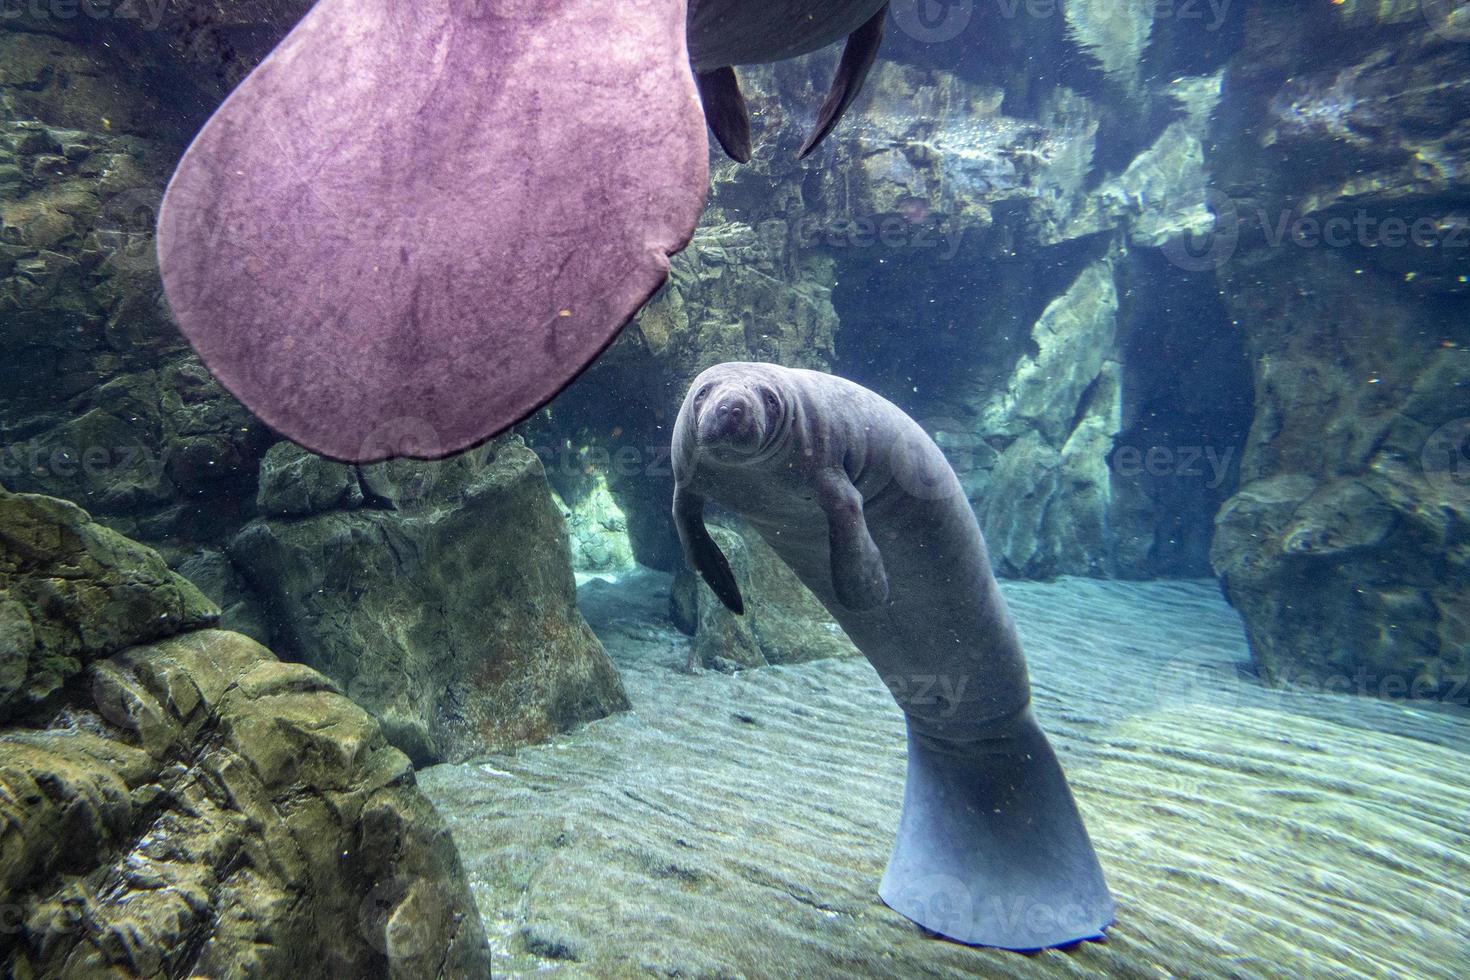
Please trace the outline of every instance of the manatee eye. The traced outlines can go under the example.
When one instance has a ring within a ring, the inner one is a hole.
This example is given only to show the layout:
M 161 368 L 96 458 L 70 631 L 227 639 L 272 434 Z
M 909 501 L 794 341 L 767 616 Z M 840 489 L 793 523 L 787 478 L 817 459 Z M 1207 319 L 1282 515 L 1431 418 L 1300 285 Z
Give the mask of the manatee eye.
M 775 393 L 769 390 L 764 390 L 764 397 L 766 405 L 771 411 L 775 412 L 779 411 L 780 405 L 779 401 Z
M 707 383 L 699 389 L 695 396 L 695 402 L 703 400 L 708 394 L 712 387 L 712 384 Z

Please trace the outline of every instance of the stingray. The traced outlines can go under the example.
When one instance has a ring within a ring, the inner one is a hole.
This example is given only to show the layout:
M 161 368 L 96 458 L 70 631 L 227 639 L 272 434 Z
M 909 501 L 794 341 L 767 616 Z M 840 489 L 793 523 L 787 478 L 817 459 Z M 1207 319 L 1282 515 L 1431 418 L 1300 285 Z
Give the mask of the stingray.
M 691 0 L 575 0 L 320 0 L 216 112 L 181 159 L 159 211 L 158 249 L 165 294 L 176 321 L 215 377 L 261 419 L 286 437 L 325 456 L 359 463 L 399 456 L 438 458 L 479 443 L 532 414 L 577 377 L 667 278 L 670 256 L 688 245 L 709 184 L 706 120 L 726 153 L 743 163 L 751 156 L 749 119 L 732 65 L 782 60 L 849 38 L 804 156 L 833 128 L 860 88 L 881 39 L 886 0 Z

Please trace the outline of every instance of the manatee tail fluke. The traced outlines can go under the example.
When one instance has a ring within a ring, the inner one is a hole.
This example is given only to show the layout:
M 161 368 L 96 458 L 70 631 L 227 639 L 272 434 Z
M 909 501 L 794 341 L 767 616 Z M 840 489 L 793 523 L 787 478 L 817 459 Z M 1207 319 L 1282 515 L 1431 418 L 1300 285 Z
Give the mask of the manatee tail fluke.
M 1103 937 L 1103 929 L 1114 921 L 1115 905 L 1060 765 L 1028 707 L 990 738 L 967 742 L 937 740 L 909 726 L 907 780 L 897 841 L 879 890 L 884 903 L 930 931 L 967 944 L 1030 951 Z

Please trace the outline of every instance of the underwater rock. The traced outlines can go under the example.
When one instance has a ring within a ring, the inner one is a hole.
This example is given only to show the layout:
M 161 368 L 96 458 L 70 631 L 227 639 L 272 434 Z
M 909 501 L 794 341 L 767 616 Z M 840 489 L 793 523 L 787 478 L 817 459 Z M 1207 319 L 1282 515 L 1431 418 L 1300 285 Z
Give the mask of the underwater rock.
M 1422 294 L 1372 267 L 1370 255 L 1288 248 L 1250 250 L 1225 269 L 1231 300 L 1256 354 L 1257 415 L 1243 462 L 1247 481 L 1218 517 L 1214 559 L 1227 595 L 1245 619 L 1255 662 L 1266 678 L 1285 684 L 1332 684 L 1357 693 L 1470 700 L 1470 639 L 1459 611 L 1467 607 L 1470 561 L 1461 542 L 1470 519 L 1470 497 L 1463 464 L 1470 411 L 1470 364 L 1453 316 L 1442 321 L 1448 333 L 1426 332 L 1432 313 Z
M 680 630 L 692 636 L 690 665 L 727 672 L 751 667 L 859 655 L 855 647 L 802 582 L 758 535 L 710 524 L 709 530 L 728 560 L 747 607 L 744 616 L 732 615 L 696 573 L 686 568 L 676 574 L 670 598 L 670 615 Z
M 1106 574 L 1117 570 L 1109 531 L 1113 506 L 1109 454 L 1121 426 L 1122 396 L 1117 339 L 1118 300 L 1112 261 L 1102 260 L 1087 267 L 1064 294 L 1047 307 L 1031 330 L 1030 353 L 1020 355 L 1008 377 L 969 408 L 974 417 L 973 431 L 998 448 L 991 469 L 983 467 L 983 456 L 961 476 L 978 514 L 997 569 L 1012 576 L 1041 577 L 1067 573 Z
M 578 573 L 593 574 L 616 572 L 631 568 L 634 564 L 626 516 L 611 495 L 605 477 L 600 473 L 595 473 L 577 484 L 576 488 L 556 491 L 555 497 L 568 529 L 572 569 Z M 561 480 L 562 485 L 567 486 L 571 481 Z
M 256 502 L 261 512 L 271 516 L 301 515 L 336 509 L 348 509 L 361 505 L 363 497 L 356 470 L 352 467 L 320 457 L 292 443 L 283 441 L 272 447 L 261 461 Z
M 220 548 L 205 547 L 173 559 L 175 571 L 199 588 L 202 593 L 220 607 L 219 628 L 243 634 L 264 645 L 270 642 L 270 625 L 259 598 L 249 587 L 226 553 Z
M 217 612 L 151 550 L 89 521 L 85 512 L 63 500 L 2 493 L 0 497 L 0 671 L 7 681 L 0 715 L 0 889 L 7 914 L 0 969 L 14 976 L 167 976 L 284 975 L 439 977 L 486 975 L 489 949 L 455 848 L 438 814 L 417 789 L 408 759 L 386 743 L 376 723 L 314 670 L 282 662 L 246 636 L 205 628 Z M 17 698 L 10 655 L 18 650 L 35 655 Z
M 467 758 L 544 739 L 553 732 L 627 708 L 618 674 L 577 610 L 566 529 L 539 462 L 518 437 L 504 437 L 469 453 L 436 464 L 402 460 L 360 468 L 371 506 L 249 523 L 228 547 L 229 555 L 270 614 L 274 649 L 324 672 L 378 719 L 391 741 L 419 763 Z
M 95 664 L 90 691 L 83 688 L 47 727 L 0 730 L 0 783 L 6 791 L 0 889 L 18 911 L 5 969 L 23 975 L 208 975 L 465 976 L 488 972 L 488 947 L 456 851 L 437 813 L 415 787 L 410 762 L 384 740 L 375 722 L 309 667 L 278 662 L 267 650 L 239 634 L 207 629 L 125 651 Z
M 1354 5 L 1304 21 L 1284 8 L 1253 7 L 1242 52 L 1232 64 L 1217 126 L 1244 134 L 1212 143 L 1211 161 L 1239 227 L 1238 241 L 1216 265 L 1227 307 L 1253 356 L 1256 414 L 1242 459 L 1242 487 L 1218 515 L 1213 560 L 1228 597 L 1245 621 L 1255 664 L 1266 678 L 1284 684 L 1326 684 L 1357 693 L 1470 701 L 1470 638 L 1462 611 L 1470 606 L 1470 555 L 1463 542 L 1470 523 L 1470 480 L 1465 479 L 1470 412 L 1470 250 L 1463 246 L 1470 192 L 1470 129 L 1450 93 L 1470 86 L 1470 60 L 1435 25 L 1439 13 L 1413 5 Z
M 220 612 L 191 583 L 170 570 L 156 553 L 91 520 L 83 509 L 55 498 L 9 493 L 0 487 L 0 722 L 47 705 L 62 687 L 96 661 L 135 643 L 148 642 L 215 622 Z
M 188 136 L 190 123 L 156 93 L 179 87 L 169 58 L 141 33 L 130 42 L 86 16 L 51 18 L 31 29 L 19 7 L 0 30 L 0 326 L 0 476 L 12 489 L 67 498 L 125 533 L 155 541 L 174 535 L 197 538 L 220 534 L 254 493 L 255 463 L 268 444 L 264 430 L 198 363 L 162 308 L 153 242 L 156 208 L 170 167 Z M 209 509 L 190 506 L 202 494 L 211 498 Z

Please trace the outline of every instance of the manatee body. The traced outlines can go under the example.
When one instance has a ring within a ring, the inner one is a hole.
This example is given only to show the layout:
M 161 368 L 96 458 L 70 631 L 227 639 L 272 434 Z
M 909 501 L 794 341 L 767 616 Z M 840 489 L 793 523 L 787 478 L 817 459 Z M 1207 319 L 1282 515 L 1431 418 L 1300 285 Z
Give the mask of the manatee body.
M 797 155 L 804 158 L 828 134 L 857 95 L 880 47 L 889 0 L 690 0 L 687 43 L 707 121 L 726 154 L 739 162 L 748 162 L 751 154 L 748 112 L 732 66 L 779 61 L 813 52 L 844 37 L 848 39 L 834 80 L 813 129 Z
M 907 780 L 898 836 L 879 892 L 886 904 L 928 929 L 961 942 L 1025 951 L 1099 937 L 1114 918 L 1114 903 L 1060 766 L 1030 710 L 1029 682 L 1020 644 L 992 572 L 980 529 L 954 472 L 929 436 L 896 406 L 856 384 L 825 374 L 764 364 L 727 362 L 698 376 L 683 402 L 673 433 L 674 514 L 687 559 L 731 610 L 744 611 L 738 586 L 701 518 L 710 501 L 743 517 L 813 591 L 877 670 L 906 713 L 909 752 Z

